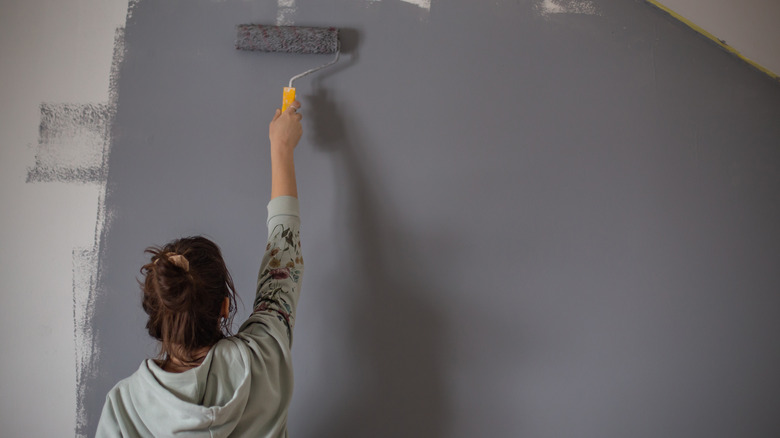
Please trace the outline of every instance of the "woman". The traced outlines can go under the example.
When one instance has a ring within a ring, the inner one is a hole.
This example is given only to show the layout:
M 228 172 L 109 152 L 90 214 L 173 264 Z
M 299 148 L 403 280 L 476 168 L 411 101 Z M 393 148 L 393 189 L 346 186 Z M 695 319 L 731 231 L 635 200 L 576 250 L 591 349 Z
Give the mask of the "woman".
M 299 214 L 293 152 L 302 134 L 300 104 L 296 101 L 283 113 L 278 108 L 269 127 L 272 170 L 271 200 L 268 205 L 268 241 L 260 269 L 253 312 L 234 337 L 229 332 L 235 310 L 235 293 L 233 283 L 217 246 L 206 238 L 198 237 L 178 239 L 159 248 L 148 248 L 151 261 L 142 267 L 143 308 L 149 316 L 147 327 L 149 334 L 162 343 L 159 360 L 146 359 L 134 374 L 118 383 L 108 394 L 97 429 L 97 437 L 132 436 L 276 437 L 287 436 L 286 419 L 292 393 L 293 377 L 290 351 L 296 306 L 300 291 L 303 266 L 299 236 Z

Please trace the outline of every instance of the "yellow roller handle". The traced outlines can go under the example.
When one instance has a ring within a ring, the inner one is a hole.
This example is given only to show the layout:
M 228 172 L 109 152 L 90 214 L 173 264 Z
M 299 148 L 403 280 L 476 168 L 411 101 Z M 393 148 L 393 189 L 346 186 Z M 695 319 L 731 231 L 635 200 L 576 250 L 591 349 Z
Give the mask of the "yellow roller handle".
M 283 97 L 282 112 L 286 111 L 293 101 L 295 101 L 296 89 L 292 87 L 284 87 L 283 93 Z

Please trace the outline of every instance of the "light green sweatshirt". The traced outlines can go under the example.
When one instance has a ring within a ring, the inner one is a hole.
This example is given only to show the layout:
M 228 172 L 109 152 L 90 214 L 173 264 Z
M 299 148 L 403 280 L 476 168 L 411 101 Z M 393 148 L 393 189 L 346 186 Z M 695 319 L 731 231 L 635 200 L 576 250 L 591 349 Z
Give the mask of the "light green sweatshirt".
M 300 225 L 298 199 L 283 195 L 272 200 L 268 203 L 268 244 L 261 264 L 252 314 L 241 327 L 237 335 L 221 340 L 211 348 L 201 365 L 179 374 L 162 370 L 153 359 L 146 359 L 137 371 L 117 384 L 108 394 L 98 426 L 97 437 L 228 437 L 287 437 L 287 414 L 293 388 L 293 372 L 290 352 L 295 311 L 300 291 L 303 268 L 299 230 Z

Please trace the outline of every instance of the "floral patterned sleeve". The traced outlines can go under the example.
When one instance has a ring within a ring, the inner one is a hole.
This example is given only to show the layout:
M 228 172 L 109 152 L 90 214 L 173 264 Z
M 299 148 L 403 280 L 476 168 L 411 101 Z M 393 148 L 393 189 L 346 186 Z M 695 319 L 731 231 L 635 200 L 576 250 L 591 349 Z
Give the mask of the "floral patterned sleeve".
M 301 253 L 299 207 L 297 197 L 281 196 L 271 200 L 268 205 L 268 239 L 259 273 L 252 315 L 245 325 L 254 320 L 261 320 L 279 327 L 285 332 L 291 345 L 295 318 L 295 312 L 299 296 L 303 272 L 303 261 Z

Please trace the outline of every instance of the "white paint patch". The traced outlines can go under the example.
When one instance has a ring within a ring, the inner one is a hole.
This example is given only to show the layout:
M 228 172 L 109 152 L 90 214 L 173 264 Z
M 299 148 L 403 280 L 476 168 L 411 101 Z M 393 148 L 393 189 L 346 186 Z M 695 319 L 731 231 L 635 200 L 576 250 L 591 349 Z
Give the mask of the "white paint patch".
M 403 2 L 412 4 L 417 6 L 427 11 L 430 11 L 431 5 L 431 0 L 400 0 Z M 368 3 L 377 3 L 381 1 L 382 0 L 367 0 Z
M 535 10 L 541 15 L 546 17 L 555 14 L 569 14 L 592 15 L 600 15 L 594 3 L 589 0 L 540 0 L 535 6 Z
M 419 7 L 428 11 L 430 11 L 431 5 L 431 0 L 401 0 L 401 1 L 412 4 L 416 5 Z
M 128 0 L 128 4 L 127 11 L 126 19 L 127 21 L 131 20 L 134 16 L 135 10 L 138 6 L 141 0 Z
M 276 25 L 279 26 L 293 25 L 294 23 L 293 17 L 297 9 L 295 2 L 295 0 L 277 0 L 277 10 Z

